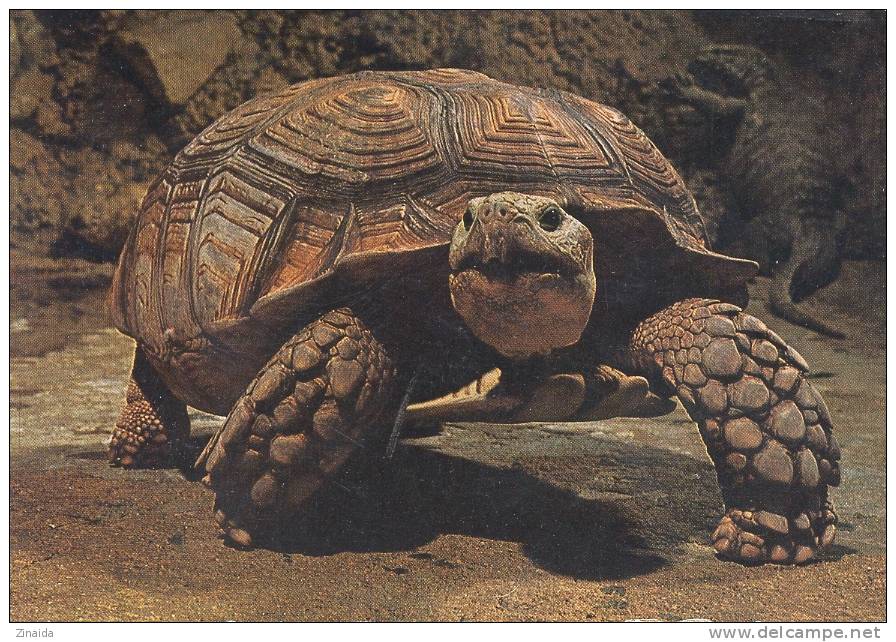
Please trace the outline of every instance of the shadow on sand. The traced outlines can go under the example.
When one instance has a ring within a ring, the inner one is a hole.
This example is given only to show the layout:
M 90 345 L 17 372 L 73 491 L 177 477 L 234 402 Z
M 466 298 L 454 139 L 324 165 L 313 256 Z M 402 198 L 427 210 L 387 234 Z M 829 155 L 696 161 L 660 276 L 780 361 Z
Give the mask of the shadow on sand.
M 280 552 L 318 556 L 348 551 L 361 552 L 413 551 L 445 532 L 520 543 L 523 551 L 535 564 L 551 572 L 582 579 L 617 579 L 652 572 L 668 562 L 650 550 L 638 532 L 639 526 L 610 502 L 592 501 L 536 478 L 519 468 L 500 468 L 414 446 L 404 446 L 391 462 L 362 458 L 346 466 L 346 472 L 320 491 L 299 516 L 259 536 L 258 545 Z

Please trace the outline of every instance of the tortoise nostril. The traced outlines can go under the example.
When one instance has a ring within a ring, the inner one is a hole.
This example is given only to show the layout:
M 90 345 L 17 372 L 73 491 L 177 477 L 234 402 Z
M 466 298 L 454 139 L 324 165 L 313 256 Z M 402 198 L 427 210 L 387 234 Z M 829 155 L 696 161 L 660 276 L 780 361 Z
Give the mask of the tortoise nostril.
M 463 224 L 465 230 L 469 231 L 472 226 L 474 222 L 475 218 L 472 211 L 472 208 L 468 207 L 464 213 L 462 220 Z
M 502 206 L 499 210 L 499 215 L 503 218 L 507 217 L 508 212 L 507 208 Z

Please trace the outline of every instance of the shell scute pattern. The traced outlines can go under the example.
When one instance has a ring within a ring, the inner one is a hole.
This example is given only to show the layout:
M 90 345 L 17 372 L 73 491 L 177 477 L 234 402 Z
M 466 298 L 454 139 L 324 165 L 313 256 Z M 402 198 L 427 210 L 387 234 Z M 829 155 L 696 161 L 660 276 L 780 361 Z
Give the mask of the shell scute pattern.
M 142 207 L 137 230 L 123 256 L 117 279 L 116 325 L 148 346 L 161 348 L 165 334 L 189 337 L 201 330 L 212 333 L 219 322 L 239 322 L 275 295 L 304 297 L 315 290 L 309 283 L 335 272 L 346 259 L 367 254 L 386 255 L 448 245 L 453 228 L 470 198 L 513 188 L 588 207 L 597 202 L 607 204 L 600 217 L 618 217 L 619 204 L 639 212 L 641 218 L 621 217 L 609 236 L 666 234 L 665 244 L 703 253 L 704 229 L 690 197 L 677 174 L 644 135 L 617 111 L 559 92 L 513 87 L 473 72 L 438 70 L 427 72 L 386 73 L 372 72 L 307 82 L 242 105 L 206 129 L 182 151 Z

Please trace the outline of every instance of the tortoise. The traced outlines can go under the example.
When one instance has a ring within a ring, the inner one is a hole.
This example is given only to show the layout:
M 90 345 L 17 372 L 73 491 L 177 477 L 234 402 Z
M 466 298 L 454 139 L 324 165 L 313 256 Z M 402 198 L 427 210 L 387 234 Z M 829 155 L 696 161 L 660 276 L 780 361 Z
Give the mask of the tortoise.
M 370 455 L 400 421 L 408 405 L 445 392 L 494 367 L 501 369 L 490 420 L 584 420 L 639 409 L 638 381 L 660 400 L 678 399 L 695 422 L 717 471 L 726 510 L 711 538 L 719 556 L 747 563 L 803 563 L 834 540 L 836 517 L 827 490 L 839 483 L 839 451 L 826 405 L 807 379 L 808 366 L 800 355 L 758 319 L 742 311 L 756 263 L 712 252 L 695 201 L 672 166 L 640 130 L 618 111 L 566 92 L 513 86 L 469 70 L 439 69 L 427 71 L 371 72 L 307 81 L 245 103 L 212 124 L 183 149 L 149 189 L 118 264 L 110 295 L 114 324 L 137 343 L 126 402 L 108 448 L 112 463 L 127 467 L 158 465 L 175 456 L 189 431 L 186 405 L 228 417 L 195 463 L 215 493 L 215 518 L 232 546 L 253 547 L 270 526 L 295 513 L 352 457 Z M 414 392 L 419 373 L 427 385 Z M 612 398 L 622 388 L 628 403 Z

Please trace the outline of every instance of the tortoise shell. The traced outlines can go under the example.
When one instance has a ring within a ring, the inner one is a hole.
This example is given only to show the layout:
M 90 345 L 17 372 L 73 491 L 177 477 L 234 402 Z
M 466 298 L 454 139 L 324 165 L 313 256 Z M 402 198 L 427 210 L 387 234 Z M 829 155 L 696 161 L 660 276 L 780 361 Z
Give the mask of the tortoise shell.
M 618 111 L 567 93 L 513 86 L 470 71 L 443 69 L 421 72 L 367 72 L 299 83 L 277 94 L 253 99 L 220 118 L 185 147 L 148 191 L 118 265 L 110 300 L 115 325 L 157 354 L 173 338 L 210 337 L 234 342 L 248 322 L 274 328 L 304 311 L 326 308 L 335 288 L 413 272 L 425 261 L 442 260 L 447 273 L 447 248 L 454 227 L 472 197 L 508 190 L 551 196 L 593 230 L 599 293 L 596 306 L 634 309 L 648 302 L 654 310 L 684 295 L 706 296 L 737 290 L 756 272 L 755 264 L 710 252 L 703 222 L 693 198 L 674 169 L 645 135 Z

